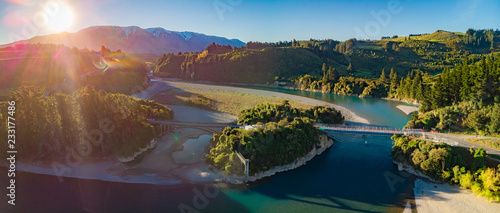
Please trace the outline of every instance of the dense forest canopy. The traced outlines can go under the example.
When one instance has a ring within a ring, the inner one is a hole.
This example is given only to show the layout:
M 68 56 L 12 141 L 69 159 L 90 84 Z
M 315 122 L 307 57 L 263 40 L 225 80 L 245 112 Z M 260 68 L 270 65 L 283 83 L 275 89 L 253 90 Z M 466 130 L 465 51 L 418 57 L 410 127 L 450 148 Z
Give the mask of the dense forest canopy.
M 299 109 L 291 107 L 289 103 L 286 101 L 281 104 L 262 104 L 250 109 L 243 110 L 238 117 L 239 123 L 250 124 L 258 124 L 250 129 L 227 128 L 220 134 L 214 134 L 211 144 L 210 152 L 206 156 L 207 162 L 228 173 L 235 174 L 242 174 L 241 162 L 236 155 L 235 151 L 239 152 L 246 158 L 250 160 L 250 174 L 254 174 L 258 172 L 265 171 L 273 167 L 285 165 L 291 163 L 312 150 L 319 142 L 319 136 L 322 132 L 314 126 L 315 121 L 321 121 L 327 123 L 341 123 L 345 120 L 339 112 L 332 108 L 322 106 L 318 106 L 308 109 Z
M 127 158 L 134 155 L 138 151 L 148 146 L 155 136 L 153 126 L 149 124 L 147 119 L 173 119 L 173 111 L 166 107 L 153 101 L 138 99 L 125 95 L 108 93 L 104 91 L 97 91 L 91 86 L 84 87 L 70 95 L 58 93 L 48 97 L 44 96 L 44 91 L 38 88 L 24 86 L 17 90 L 9 97 L 9 101 L 15 101 L 15 112 L 14 116 L 16 125 L 16 149 L 23 160 L 32 162 L 59 160 L 63 162 L 77 153 L 82 157 L 87 158 L 107 156 L 113 156 L 119 159 Z M 0 136 L 7 139 L 7 123 L 0 126 Z M 7 112 L 8 102 L 0 102 L 0 108 L 3 112 Z M 0 155 L 6 154 L 6 146 L 0 146 Z M 0 118 L 6 121 L 8 115 L 1 112 Z
M 264 103 L 249 109 L 242 110 L 238 115 L 238 123 L 250 125 L 257 124 L 257 123 L 278 122 L 282 120 L 289 122 L 293 121 L 297 117 L 307 117 L 313 120 L 318 123 L 339 124 L 344 122 L 344 117 L 340 112 L 333 108 L 325 106 L 314 106 L 308 109 L 292 108 L 289 103 L 286 99 L 282 104 L 272 104 Z
M 70 93 L 85 85 L 91 85 L 98 89 L 102 89 L 112 92 L 131 94 L 134 90 L 134 88 L 139 86 L 144 87 L 145 80 L 147 80 L 146 69 L 146 64 L 140 59 L 128 56 L 119 50 L 114 52 L 104 47 L 97 51 L 93 51 L 86 49 L 69 48 L 61 45 L 43 44 L 24 45 L 21 44 L 0 49 L 0 85 L 0 89 L 10 89 L 14 90 L 22 86 L 36 86 L 48 90 L 57 88 L 63 85 L 69 85 L 60 89 Z

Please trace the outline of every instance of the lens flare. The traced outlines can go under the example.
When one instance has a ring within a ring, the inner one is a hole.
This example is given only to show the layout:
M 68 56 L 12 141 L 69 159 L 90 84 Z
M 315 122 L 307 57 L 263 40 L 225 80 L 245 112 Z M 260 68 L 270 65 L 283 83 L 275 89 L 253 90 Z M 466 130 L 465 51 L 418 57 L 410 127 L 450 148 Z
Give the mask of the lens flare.
M 99 69 L 105 69 L 107 66 L 107 64 L 105 60 L 103 59 L 105 58 L 100 57 L 97 59 L 93 58 L 92 61 L 95 67 Z
M 57 6 L 54 14 L 49 14 L 51 15 L 47 23 L 47 26 L 53 30 L 58 31 L 58 32 L 67 30 L 71 25 L 73 21 L 74 17 L 73 11 L 66 5 L 61 3 L 60 2 Z M 47 6 L 46 11 L 55 9 L 53 8 L 49 8 L 49 6 Z

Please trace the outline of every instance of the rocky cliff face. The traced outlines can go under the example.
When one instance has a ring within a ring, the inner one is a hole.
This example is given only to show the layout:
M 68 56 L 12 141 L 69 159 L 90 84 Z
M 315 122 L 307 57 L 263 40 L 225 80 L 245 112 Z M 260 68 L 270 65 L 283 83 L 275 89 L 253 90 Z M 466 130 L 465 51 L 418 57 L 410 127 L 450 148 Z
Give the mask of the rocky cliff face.
M 406 172 L 410 173 L 419 177 L 426 178 L 435 182 L 439 182 L 438 181 L 434 179 L 429 177 L 425 174 L 419 170 L 414 167 L 413 166 L 402 163 L 401 162 L 393 161 L 398 167 L 398 170 L 402 171 L 406 171 Z

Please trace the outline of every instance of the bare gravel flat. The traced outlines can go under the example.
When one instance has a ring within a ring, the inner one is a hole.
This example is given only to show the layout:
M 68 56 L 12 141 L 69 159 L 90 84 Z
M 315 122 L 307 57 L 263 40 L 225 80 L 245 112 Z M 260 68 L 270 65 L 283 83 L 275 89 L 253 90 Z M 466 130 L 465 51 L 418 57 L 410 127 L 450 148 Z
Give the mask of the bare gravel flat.
M 294 95 L 270 91 L 253 89 L 237 87 L 216 85 L 185 82 L 174 81 L 164 80 L 155 80 L 153 84 L 147 91 L 141 95 L 144 97 L 149 98 L 158 93 L 168 88 L 184 88 L 195 89 L 209 92 L 214 91 L 232 93 L 246 94 L 267 97 L 275 97 L 282 98 L 299 101 L 309 105 L 326 105 L 334 108 L 340 111 L 344 116 L 346 121 L 360 123 L 369 124 L 369 121 L 355 114 L 355 113 L 344 107 L 327 102 L 310 98 Z

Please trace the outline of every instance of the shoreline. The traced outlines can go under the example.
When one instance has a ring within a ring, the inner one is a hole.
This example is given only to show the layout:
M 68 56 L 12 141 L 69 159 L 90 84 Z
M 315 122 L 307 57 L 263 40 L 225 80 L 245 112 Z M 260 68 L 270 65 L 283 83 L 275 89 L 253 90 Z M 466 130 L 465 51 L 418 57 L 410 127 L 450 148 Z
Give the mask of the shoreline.
M 402 105 L 399 105 L 395 107 L 400 110 L 406 114 L 409 115 L 414 112 L 418 112 L 418 108 L 413 106 Z
M 410 104 L 411 105 L 420 106 L 420 102 L 418 101 L 414 101 L 404 100 L 400 99 L 392 98 L 391 98 L 384 97 L 380 99 L 394 101 Z
M 235 83 L 231 83 L 204 81 L 187 81 L 183 79 L 177 78 L 166 78 L 158 76 L 152 76 L 162 79 L 166 81 L 175 81 L 187 83 L 202 84 L 216 85 L 227 86 L 250 87 L 258 87 L 265 88 L 282 89 L 289 90 L 304 91 L 322 93 L 327 93 L 336 95 L 351 96 L 362 98 L 374 98 L 392 101 L 400 102 L 418 106 L 420 105 L 420 102 L 416 100 L 412 101 L 408 100 L 404 100 L 395 98 L 381 97 L 366 96 L 350 94 L 346 94 L 331 92 L 327 92 L 322 90 L 316 89 L 301 89 L 295 86 L 291 86 L 287 85 L 286 86 L 282 86 L 274 84 L 257 84 Z
M 414 175 L 420 178 L 424 178 L 433 182 L 438 183 L 440 182 L 434 179 L 429 177 L 420 171 L 418 170 L 414 167 L 410 165 L 400 162 L 393 160 L 393 163 L 397 165 L 399 171 L 404 171 Z
M 157 142 L 156 139 L 152 139 L 152 141 L 150 141 L 146 147 L 142 148 L 135 153 L 131 156 L 130 157 L 126 157 L 118 158 L 118 161 L 124 163 L 126 163 L 134 161 L 136 158 L 136 157 L 140 156 L 144 153 L 151 149 L 156 147 Z
M 300 167 L 305 165 L 315 157 L 320 155 L 334 145 L 334 139 L 330 138 L 326 134 L 322 134 L 318 136 L 320 139 L 320 143 L 314 146 L 312 150 L 302 157 L 298 158 L 293 162 L 285 165 L 273 167 L 266 171 L 263 171 L 248 177 L 248 182 L 255 182 L 267 178 L 269 178 L 278 174 L 289 171 L 294 170 Z M 244 176 L 231 175 L 223 174 L 222 181 L 232 184 L 244 184 Z M 218 170 L 219 173 L 223 171 Z
M 323 134 L 318 136 L 320 138 L 319 149 L 316 144 L 311 151 L 304 156 L 296 160 L 292 163 L 286 165 L 274 167 L 269 170 L 252 175 L 254 176 L 249 176 L 249 181 L 254 182 L 264 178 L 271 177 L 280 173 L 293 170 L 298 168 L 307 164 L 307 162 L 311 160 L 315 157 L 320 155 L 328 149 L 333 146 L 334 140 L 326 135 L 327 134 Z
M 448 212 L 452 213 L 461 212 L 465 213 L 476 212 L 500 212 L 500 204 L 497 202 L 488 202 L 485 197 L 480 197 L 472 192 L 470 189 L 465 189 L 456 184 L 452 185 L 448 183 L 442 183 L 427 176 L 413 167 L 397 161 L 392 161 L 398 166 L 398 170 L 408 172 L 418 177 L 415 181 L 413 190 L 416 207 L 419 212 L 424 212 L 439 213 Z

